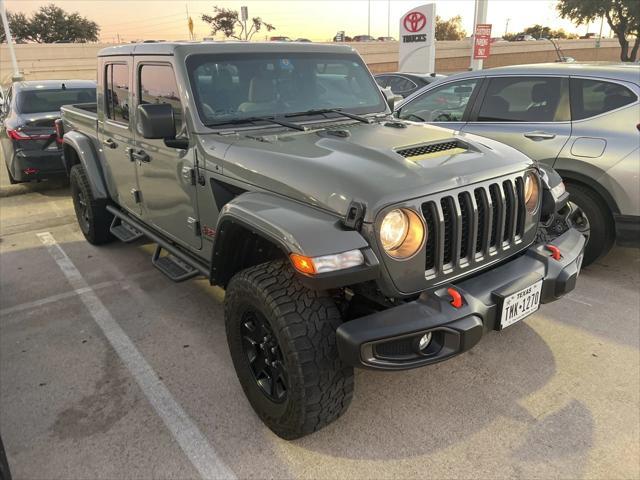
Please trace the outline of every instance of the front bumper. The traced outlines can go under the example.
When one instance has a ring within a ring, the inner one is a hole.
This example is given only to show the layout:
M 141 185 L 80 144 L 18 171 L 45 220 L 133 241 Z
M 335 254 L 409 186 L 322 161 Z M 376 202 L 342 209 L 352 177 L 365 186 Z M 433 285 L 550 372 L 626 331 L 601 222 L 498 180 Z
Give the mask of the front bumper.
M 558 260 L 553 259 L 545 244 L 534 245 L 516 258 L 473 277 L 455 284 L 455 289 L 462 295 L 463 303 L 459 309 L 451 305 L 451 298 L 447 290 L 454 284 L 442 285 L 434 289 L 423 292 L 417 300 L 344 323 L 337 330 L 337 345 L 342 360 L 349 365 L 365 368 L 385 370 L 401 370 L 419 367 L 445 360 L 472 348 L 488 330 L 499 329 L 501 299 L 533 284 L 542 279 L 541 303 L 549 303 L 558 299 L 575 288 L 582 261 L 585 239 L 576 229 L 571 229 L 549 243 L 560 250 L 562 257 Z M 419 338 L 429 331 L 432 335 L 431 344 L 425 352 L 420 352 L 416 347 Z
M 616 230 L 616 241 L 617 245 L 625 247 L 640 247 L 640 216 L 628 215 L 614 215 L 615 226 Z

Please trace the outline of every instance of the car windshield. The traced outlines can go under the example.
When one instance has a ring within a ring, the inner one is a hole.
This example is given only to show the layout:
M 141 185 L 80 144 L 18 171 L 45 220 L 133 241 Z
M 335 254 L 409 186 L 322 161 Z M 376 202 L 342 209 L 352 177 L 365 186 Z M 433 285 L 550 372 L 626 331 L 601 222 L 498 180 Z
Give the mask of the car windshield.
M 96 88 L 67 88 L 65 89 L 50 89 L 22 90 L 18 93 L 16 98 L 17 106 L 17 112 L 23 114 L 27 114 L 59 111 L 63 105 L 96 102 Z
M 386 111 L 386 104 L 379 88 L 358 56 L 352 54 L 302 53 L 278 53 L 218 55 L 195 55 L 187 58 L 187 67 L 193 92 L 200 116 L 204 124 L 212 127 L 221 126 L 228 122 L 239 123 L 245 118 L 265 116 L 277 117 L 315 110 L 311 115 L 317 115 L 322 111 L 337 109 L 348 113 L 363 114 Z M 305 117 L 296 115 L 296 122 Z

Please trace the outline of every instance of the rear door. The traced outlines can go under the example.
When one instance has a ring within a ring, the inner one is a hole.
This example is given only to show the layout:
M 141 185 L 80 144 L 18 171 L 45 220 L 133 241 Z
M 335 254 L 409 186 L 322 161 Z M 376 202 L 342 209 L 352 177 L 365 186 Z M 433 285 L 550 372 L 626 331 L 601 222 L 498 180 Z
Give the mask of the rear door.
M 200 249 L 202 244 L 196 205 L 195 168 L 195 148 L 183 150 L 166 146 L 164 140 L 146 139 L 136 133 L 135 148 L 138 157 L 147 157 L 145 161 L 136 160 L 140 187 L 143 203 L 143 214 L 145 221 L 152 224 L 166 235 L 192 248 Z M 177 136 L 186 137 L 186 124 L 184 120 L 184 111 L 180 97 L 180 93 L 173 66 L 168 62 L 159 62 L 156 58 L 135 57 L 137 104 L 146 103 L 169 103 L 173 107 Z
M 141 214 L 140 198 L 135 166 L 131 160 L 130 151 L 133 146 L 133 129 L 130 114 L 130 105 L 132 105 L 131 83 L 132 65 L 131 57 L 123 57 L 120 59 L 108 60 L 103 65 L 99 80 L 99 95 L 98 102 L 102 102 L 98 117 L 98 139 L 105 160 L 106 172 L 114 187 L 119 205 L 137 216 Z
M 499 141 L 514 147 L 533 159 L 552 166 L 563 147 L 567 142 L 571 134 L 569 87 L 569 81 L 567 77 L 547 76 L 505 76 L 501 77 L 488 77 L 468 121 L 462 130 Z

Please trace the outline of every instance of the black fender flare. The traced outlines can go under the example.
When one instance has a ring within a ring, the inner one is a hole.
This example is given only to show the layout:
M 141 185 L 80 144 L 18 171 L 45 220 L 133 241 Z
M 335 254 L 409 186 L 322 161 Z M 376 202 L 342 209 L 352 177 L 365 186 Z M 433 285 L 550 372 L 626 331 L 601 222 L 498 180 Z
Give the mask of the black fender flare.
M 311 206 L 278 195 L 262 192 L 247 192 L 238 196 L 226 204 L 222 209 L 217 223 L 211 265 L 211 283 L 225 284 L 229 275 L 224 271 L 224 263 L 230 249 L 234 247 L 232 238 L 227 234 L 230 229 L 240 226 L 250 232 L 267 240 L 279 248 L 285 256 L 295 253 L 310 257 L 316 257 L 360 249 L 365 257 L 365 265 L 329 274 L 321 274 L 301 279 L 310 287 L 319 289 L 331 288 L 377 278 L 379 270 L 379 263 L 368 242 L 358 231 L 347 229 L 343 226 L 341 217 Z
M 77 157 L 79 162 L 84 168 L 91 186 L 92 192 L 95 199 L 108 199 L 109 195 L 99 155 L 95 148 L 94 144 L 95 140 L 86 135 L 76 131 L 71 131 L 64 134 L 63 141 L 63 151 L 66 152 L 68 148 L 72 149 Z M 63 162 L 68 175 L 72 166 L 76 163 L 65 154 L 63 156 Z

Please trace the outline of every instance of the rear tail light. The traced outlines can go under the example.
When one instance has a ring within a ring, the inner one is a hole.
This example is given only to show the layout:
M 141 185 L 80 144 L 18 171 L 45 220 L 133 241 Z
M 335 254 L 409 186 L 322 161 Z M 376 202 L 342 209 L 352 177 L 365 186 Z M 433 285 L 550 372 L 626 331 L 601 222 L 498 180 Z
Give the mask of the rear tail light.
M 8 129 L 7 131 L 8 135 L 11 139 L 20 141 L 39 140 L 45 140 L 50 138 L 53 134 L 39 134 L 31 135 L 21 130 L 13 129 Z
M 61 119 L 57 119 L 54 123 L 56 137 L 56 141 L 59 145 L 63 143 L 64 129 L 63 123 Z
M 33 167 L 29 167 L 23 170 L 24 174 L 28 175 L 37 174 L 39 171 L 39 169 Z

